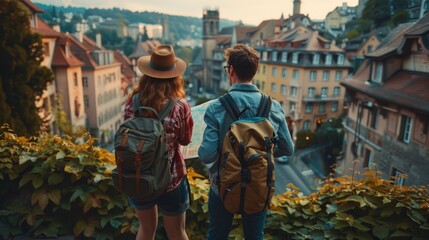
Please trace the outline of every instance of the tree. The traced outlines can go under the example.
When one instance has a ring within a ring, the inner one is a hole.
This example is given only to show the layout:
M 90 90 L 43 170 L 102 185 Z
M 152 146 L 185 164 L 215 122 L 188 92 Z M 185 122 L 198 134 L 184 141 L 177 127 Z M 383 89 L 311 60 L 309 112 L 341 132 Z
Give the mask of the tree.
M 390 15 L 389 0 L 369 0 L 366 4 L 362 13 L 362 18 L 364 19 L 368 19 L 372 20 L 374 25 L 375 25 L 375 28 L 379 27 L 389 21 Z
M 19 2 L 15 0 L 5 1 L 0 5 L 0 77 L 1 81 L 0 88 L 0 124 L 7 123 L 19 134 L 29 136 L 36 135 L 40 130 L 44 123 L 39 114 L 40 108 L 36 106 L 36 100 L 40 99 L 49 82 L 53 81 L 53 76 L 51 71 L 47 68 L 40 65 L 43 60 L 43 48 L 40 35 L 31 32 L 28 10 Z

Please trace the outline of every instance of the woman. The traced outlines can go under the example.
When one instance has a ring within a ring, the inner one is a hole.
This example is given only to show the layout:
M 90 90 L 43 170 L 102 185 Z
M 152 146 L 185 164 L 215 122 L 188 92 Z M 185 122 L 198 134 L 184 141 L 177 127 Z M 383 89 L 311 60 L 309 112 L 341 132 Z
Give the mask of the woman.
M 168 159 L 171 165 L 171 172 L 172 180 L 165 193 L 153 201 L 137 201 L 129 198 L 130 205 L 134 208 L 139 220 L 139 228 L 136 239 L 141 240 L 154 239 L 156 232 L 158 220 L 158 209 L 163 215 L 164 227 L 168 235 L 169 239 L 188 239 L 185 229 L 186 210 L 189 208 L 189 187 L 186 177 L 186 168 L 184 159 L 179 149 L 180 145 L 185 145 L 189 144 L 192 136 L 193 122 L 189 105 L 186 100 L 185 95 L 182 75 L 186 68 L 185 62 L 181 58 L 176 58 L 172 47 L 168 45 L 162 45 L 155 48 L 151 56 L 144 56 L 139 58 L 137 62 L 137 67 L 143 74 L 138 86 L 130 95 L 125 107 L 125 119 L 132 117 L 134 113 L 132 102 L 132 96 L 139 93 L 140 99 L 140 105 L 152 107 L 159 112 L 168 101 L 174 99 L 180 99 L 173 107 L 171 111 L 164 119 L 163 124 L 166 135 L 166 139 L 168 147 Z M 155 117 L 154 113 L 149 111 L 142 113 L 148 116 Z

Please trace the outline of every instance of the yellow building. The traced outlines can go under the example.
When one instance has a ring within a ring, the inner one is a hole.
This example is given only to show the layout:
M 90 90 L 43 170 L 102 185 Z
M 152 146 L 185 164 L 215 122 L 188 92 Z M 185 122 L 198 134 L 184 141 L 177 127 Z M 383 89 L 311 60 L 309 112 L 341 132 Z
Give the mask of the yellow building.
M 260 64 L 259 69 L 254 79 L 261 90 L 281 103 L 286 114 L 292 121 L 292 125 L 294 136 L 298 130 L 316 130 L 319 125 L 327 119 L 339 117 L 342 114 L 344 95 L 339 83 L 347 75 L 350 64 L 346 58 L 343 50 L 337 47 L 328 40 L 321 37 L 317 32 L 303 26 L 301 26 L 293 30 L 267 42 L 266 46 L 262 47 L 254 47 L 260 53 Z

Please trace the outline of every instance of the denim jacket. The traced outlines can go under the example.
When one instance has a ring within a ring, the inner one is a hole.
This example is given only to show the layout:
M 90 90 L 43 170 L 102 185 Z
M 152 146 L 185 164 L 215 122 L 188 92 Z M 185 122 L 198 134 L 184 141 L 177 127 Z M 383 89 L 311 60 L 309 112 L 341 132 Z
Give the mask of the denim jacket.
M 211 185 L 217 193 L 216 179 L 218 174 L 218 164 L 217 162 L 221 149 L 223 138 L 232 122 L 228 118 L 224 117 L 227 115 L 226 111 L 218 99 L 217 99 L 208 106 L 204 116 L 204 120 L 207 126 L 204 132 L 202 144 L 200 146 L 198 152 L 199 159 L 209 167 L 209 174 Z M 269 119 L 278 137 L 278 141 L 274 150 L 274 157 L 288 156 L 292 155 L 294 151 L 294 145 L 286 121 L 286 117 L 282 107 L 277 101 L 272 100 L 271 110 L 269 115 Z M 261 94 L 256 86 L 252 84 L 243 84 L 239 83 L 230 87 L 229 92 L 240 110 L 241 111 L 247 107 L 248 109 L 243 112 L 243 117 L 253 116 L 255 115 L 261 99 Z

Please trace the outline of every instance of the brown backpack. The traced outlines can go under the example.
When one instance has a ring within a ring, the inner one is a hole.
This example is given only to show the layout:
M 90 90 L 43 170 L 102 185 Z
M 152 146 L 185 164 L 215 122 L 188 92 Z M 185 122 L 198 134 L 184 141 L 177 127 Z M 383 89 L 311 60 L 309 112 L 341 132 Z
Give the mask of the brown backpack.
M 274 176 L 273 151 L 276 141 L 274 129 L 268 118 L 271 105 L 271 98 L 262 93 L 261 101 L 256 116 L 247 118 L 240 118 L 241 113 L 230 95 L 228 93 L 218 99 L 222 104 L 233 121 L 228 130 L 223 140 L 222 151 L 219 167 L 219 176 L 218 181 L 220 188 L 220 197 L 226 209 L 232 213 L 241 213 L 250 214 L 260 212 L 268 208 L 274 192 L 274 186 L 275 178 Z

